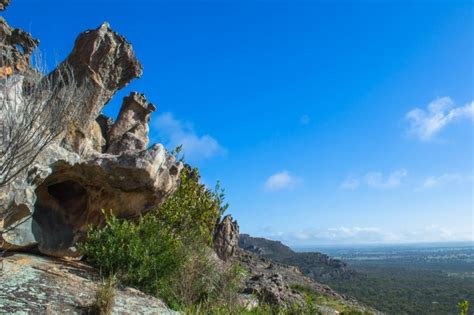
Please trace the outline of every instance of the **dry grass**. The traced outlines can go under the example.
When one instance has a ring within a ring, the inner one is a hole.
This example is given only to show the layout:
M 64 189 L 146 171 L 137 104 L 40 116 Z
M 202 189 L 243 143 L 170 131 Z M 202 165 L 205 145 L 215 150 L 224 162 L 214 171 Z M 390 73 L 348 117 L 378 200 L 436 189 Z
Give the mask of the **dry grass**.
M 87 310 L 87 314 L 94 315 L 107 315 L 111 314 L 114 305 L 115 297 L 115 291 L 116 281 L 115 277 L 111 276 L 101 281 L 99 285 L 96 292 L 94 300 L 92 304 L 88 306 Z

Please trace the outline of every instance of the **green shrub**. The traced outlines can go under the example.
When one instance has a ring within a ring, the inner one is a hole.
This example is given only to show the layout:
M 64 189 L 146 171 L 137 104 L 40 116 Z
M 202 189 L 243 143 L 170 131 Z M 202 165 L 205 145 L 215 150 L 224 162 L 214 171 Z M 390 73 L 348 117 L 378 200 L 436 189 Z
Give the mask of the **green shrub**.
M 171 235 L 187 244 L 200 243 L 210 245 L 215 227 L 216 223 L 229 205 L 224 204 L 224 191 L 220 187 L 219 182 L 217 182 L 215 189 L 211 190 L 199 182 L 200 178 L 198 169 L 187 166 L 182 171 L 180 175 L 180 184 L 176 192 L 171 196 L 157 209 L 156 214 L 157 218 L 165 225 Z
M 163 280 L 169 277 L 180 268 L 185 254 L 183 246 L 180 241 L 173 238 L 163 227 L 163 223 L 158 220 L 156 216 L 149 214 L 140 218 L 135 222 L 119 219 L 111 215 L 106 216 L 105 226 L 101 229 L 89 228 L 88 240 L 79 247 L 85 255 L 88 262 L 99 269 L 102 275 L 108 276 L 116 274 L 119 280 L 127 284 L 138 288 L 148 293 L 156 295 L 163 284 Z
M 168 282 L 167 290 L 160 292 L 161 296 L 171 305 L 176 309 L 188 310 L 197 307 L 201 309 L 223 308 L 227 308 L 229 314 L 232 307 L 235 307 L 238 303 L 238 293 L 237 293 L 244 276 L 242 269 L 237 265 L 230 265 L 224 264 L 213 254 L 209 248 L 201 247 L 191 246 L 187 248 L 187 254 L 180 271 L 173 277 Z
M 218 183 L 213 191 L 199 182 L 200 177 L 197 169 L 186 166 L 180 176 L 180 184 L 175 193 L 171 196 L 158 208 L 134 221 L 123 220 L 105 213 L 105 226 L 101 228 L 89 228 L 87 241 L 79 246 L 90 264 L 98 268 L 104 276 L 116 275 L 121 282 L 164 299 L 173 309 L 184 309 L 196 304 L 208 307 L 224 307 L 236 304 L 236 294 L 240 276 L 234 267 L 226 267 L 218 263 L 211 252 L 212 238 L 216 224 L 227 207 L 223 202 L 224 194 Z
M 242 269 L 236 266 L 229 266 L 224 264 L 216 258 L 211 249 L 199 243 L 185 244 L 168 233 L 168 229 L 163 224 L 154 214 L 150 213 L 133 222 L 122 220 L 110 215 L 106 216 L 105 225 L 102 229 L 89 229 L 89 240 L 80 246 L 88 262 L 99 269 L 103 276 L 117 275 L 118 279 L 125 284 L 130 285 L 161 298 L 173 309 L 187 309 L 197 304 L 202 308 L 225 308 L 229 310 L 237 305 L 237 292 L 243 276 Z
M 466 300 L 462 300 L 457 304 L 457 308 L 458 308 L 460 312 L 459 315 L 468 315 L 469 306 L 469 302 Z
M 330 296 L 324 295 L 320 293 L 309 287 L 297 284 L 293 284 L 290 288 L 301 293 L 305 296 L 305 306 L 297 306 L 299 314 L 312 314 L 317 313 L 316 305 L 325 306 L 335 309 L 343 315 L 360 315 L 371 314 L 371 312 L 358 309 L 356 307 L 342 303 L 340 300 Z
M 241 268 L 224 264 L 215 255 L 210 248 L 215 227 L 227 206 L 224 202 L 224 192 L 218 183 L 213 191 L 199 182 L 200 178 L 198 169 L 186 166 L 181 173 L 179 185 L 175 193 L 155 210 L 133 221 L 123 220 L 105 213 L 105 226 L 101 228 L 89 228 L 87 241 L 80 245 L 80 249 L 90 264 L 98 268 L 103 276 L 116 275 L 119 281 L 161 298 L 172 308 L 190 313 L 241 314 L 237 293 L 242 282 L 244 275 Z

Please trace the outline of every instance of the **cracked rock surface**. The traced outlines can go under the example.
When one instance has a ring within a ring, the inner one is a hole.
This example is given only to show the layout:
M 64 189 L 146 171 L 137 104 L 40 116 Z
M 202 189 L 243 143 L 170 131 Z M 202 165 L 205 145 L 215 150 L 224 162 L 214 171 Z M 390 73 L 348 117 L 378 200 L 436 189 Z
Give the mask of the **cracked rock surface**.
M 0 273 L 0 307 L 2 313 L 17 314 L 84 314 L 93 301 L 99 284 L 99 276 L 96 270 L 82 263 L 17 253 L 5 258 L 3 262 L 3 269 Z M 179 314 L 167 308 L 164 302 L 132 288 L 119 286 L 115 291 L 115 302 L 111 314 Z

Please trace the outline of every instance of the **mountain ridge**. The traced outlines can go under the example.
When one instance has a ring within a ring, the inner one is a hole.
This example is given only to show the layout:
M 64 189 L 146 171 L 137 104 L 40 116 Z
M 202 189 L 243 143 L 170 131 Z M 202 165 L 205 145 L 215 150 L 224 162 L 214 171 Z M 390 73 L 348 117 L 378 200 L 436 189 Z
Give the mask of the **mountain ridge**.
M 297 252 L 293 250 L 288 246 L 279 241 L 270 240 L 260 237 L 253 237 L 248 234 L 240 234 L 239 239 L 239 246 L 243 249 L 254 253 L 262 257 L 268 258 L 280 263 L 297 267 L 303 274 L 317 281 L 325 281 L 331 279 L 349 279 L 355 276 L 356 272 L 350 268 L 346 263 L 339 259 L 335 259 L 323 253 L 317 252 Z

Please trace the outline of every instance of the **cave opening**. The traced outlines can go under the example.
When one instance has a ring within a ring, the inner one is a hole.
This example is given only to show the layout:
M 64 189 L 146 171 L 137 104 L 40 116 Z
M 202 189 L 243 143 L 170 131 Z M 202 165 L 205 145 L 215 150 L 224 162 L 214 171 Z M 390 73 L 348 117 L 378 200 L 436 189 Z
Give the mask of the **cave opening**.
M 77 181 L 73 180 L 69 180 L 60 181 L 52 179 L 48 179 L 36 189 L 36 194 L 37 198 L 34 212 L 32 229 L 41 251 L 53 256 L 63 256 L 70 251 L 70 247 L 83 237 L 83 233 L 78 229 L 85 224 L 87 215 L 88 193 L 86 188 Z

